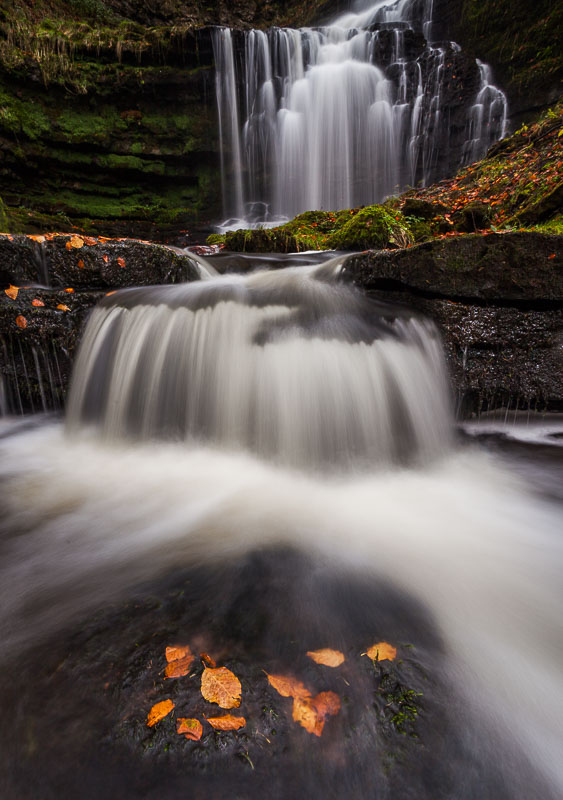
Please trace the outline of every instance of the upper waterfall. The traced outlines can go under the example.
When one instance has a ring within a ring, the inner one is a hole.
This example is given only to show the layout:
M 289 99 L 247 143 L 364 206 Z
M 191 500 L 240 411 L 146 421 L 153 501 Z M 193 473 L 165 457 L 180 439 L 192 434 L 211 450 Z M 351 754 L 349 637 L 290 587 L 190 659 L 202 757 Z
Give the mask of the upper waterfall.
M 364 4 L 360 10 L 344 14 L 327 27 L 237 32 L 222 27 L 214 30 L 214 43 L 225 217 L 262 222 L 278 218 L 290 218 L 306 210 L 333 210 L 378 202 L 406 185 L 426 184 L 457 168 L 464 160 L 478 158 L 505 133 L 507 106 L 505 94 L 491 85 L 490 73 L 480 64 L 468 61 L 454 42 L 431 44 L 433 0 L 381 0 Z

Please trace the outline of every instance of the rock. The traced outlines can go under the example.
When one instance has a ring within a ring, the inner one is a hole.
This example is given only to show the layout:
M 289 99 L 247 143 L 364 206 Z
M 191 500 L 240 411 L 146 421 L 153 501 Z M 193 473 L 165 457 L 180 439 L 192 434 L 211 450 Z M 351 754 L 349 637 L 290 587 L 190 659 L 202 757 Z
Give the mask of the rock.
M 32 238 L 24 235 L 0 235 L 0 408 L 5 412 L 17 413 L 58 410 L 63 407 L 74 357 L 86 319 L 91 309 L 108 291 L 131 286 L 184 282 L 199 279 L 199 274 L 194 261 L 184 254 L 167 247 L 132 240 L 112 241 L 72 235 L 51 235 Z M 18 287 L 18 291 L 8 290 L 9 285 Z
M 440 239 L 393 252 L 370 252 L 354 255 L 346 262 L 345 273 L 356 284 L 366 289 L 388 289 L 392 287 L 400 291 L 402 286 L 410 292 L 452 299 L 472 298 L 481 301 L 497 301 L 503 304 L 514 302 L 555 301 L 560 303 L 563 299 L 563 275 L 561 253 L 563 237 L 533 232 L 517 232 L 501 234 L 478 234 Z
M 505 406 L 563 411 L 563 373 L 561 369 L 561 351 L 563 343 L 563 276 L 561 268 L 561 237 L 533 233 L 453 237 L 390 253 L 364 253 L 352 256 L 345 264 L 345 275 L 377 297 L 412 307 L 433 319 L 441 331 L 454 395 L 461 413 L 466 415 Z

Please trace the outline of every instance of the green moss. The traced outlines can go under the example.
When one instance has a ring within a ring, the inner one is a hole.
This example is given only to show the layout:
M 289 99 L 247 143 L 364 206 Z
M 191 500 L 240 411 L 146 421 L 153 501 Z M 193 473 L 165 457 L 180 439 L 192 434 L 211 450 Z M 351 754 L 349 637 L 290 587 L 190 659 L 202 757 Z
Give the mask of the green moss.
M 356 214 L 350 213 L 350 218 L 330 239 L 331 246 L 335 249 L 353 250 L 374 249 L 382 249 L 390 246 L 403 247 L 412 242 L 412 235 L 401 212 L 397 211 L 393 213 L 380 205 L 375 205 L 360 209 Z
M 218 245 L 225 245 L 225 234 L 216 234 L 212 234 L 207 237 L 206 242 L 209 246 Z
M 0 232 L 7 232 L 9 229 L 9 224 L 7 211 L 3 201 L 0 196 Z
M 57 124 L 65 139 L 72 143 L 96 143 L 100 144 L 107 143 L 112 135 L 127 130 L 127 125 L 121 118 L 116 109 L 110 106 L 106 106 L 101 109 L 99 113 L 92 112 L 82 109 L 64 108 L 60 113 L 57 119 Z
M 30 99 L 21 99 L 13 94 L 7 87 L 0 84 L 0 129 L 17 137 L 22 134 L 32 141 L 38 139 L 51 128 L 50 120 L 40 104 Z

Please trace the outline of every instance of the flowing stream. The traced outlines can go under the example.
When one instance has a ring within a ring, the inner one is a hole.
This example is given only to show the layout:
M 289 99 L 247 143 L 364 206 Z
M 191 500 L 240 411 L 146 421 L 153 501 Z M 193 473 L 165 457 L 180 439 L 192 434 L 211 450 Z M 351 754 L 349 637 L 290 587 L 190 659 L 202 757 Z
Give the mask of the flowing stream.
M 471 444 L 461 445 L 455 435 L 439 338 L 432 324 L 401 309 L 375 302 L 339 281 L 341 258 L 323 264 L 212 278 L 187 285 L 123 290 L 108 296 L 91 316 L 75 369 L 66 423 L 44 419 L 3 420 L 0 435 L 2 501 L 0 583 L 0 661 L 22 663 L 27 649 L 87 620 L 92 613 L 177 569 L 234 562 L 250 553 L 285 546 L 358 581 L 394 587 L 428 613 L 445 645 L 436 669 L 445 673 L 462 705 L 457 727 L 471 742 L 471 766 L 455 766 L 460 755 L 449 750 L 445 761 L 455 777 L 450 793 L 411 785 L 412 797 L 528 798 L 535 785 L 544 797 L 557 797 L 563 788 L 561 759 L 563 702 L 561 667 L 561 496 L 539 491 L 531 469 L 518 476 L 511 461 Z M 297 598 L 298 616 L 325 614 L 321 595 L 306 601 L 311 575 L 288 586 L 285 595 Z M 352 618 L 369 610 L 339 602 L 329 627 L 346 635 Z M 488 784 L 485 763 L 502 775 L 501 791 Z M 355 790 L 357 797 L 371 797 L 369 786 Z M 212 609 L 217 586 L 204 597 Z M 350 780 L 360 781 L 360 767 L 350 771 Z M 317 796 L 328 796 L 321 781 Z M 4 767 L 5 782 L 13 767 Z
M 216 28 L 214 42 L 224 205 L 225 227 L 279 222 L 311 209 L 334 210 L 379 202 L 406 185 L 427 184 L 453 172 L 462 163 L 482 158 L 489 146 L 507 133 L 507 98 L 493 83 L 490 67 L 480 62 L 469 65 L 456 43 L 433 41 L 433 0 L 400 0 L 396 2 L 363 0 L 356 11 L 344 14 L 325 27 L 239 32 Z M 464 84 L 475 85 L 473 97 Z

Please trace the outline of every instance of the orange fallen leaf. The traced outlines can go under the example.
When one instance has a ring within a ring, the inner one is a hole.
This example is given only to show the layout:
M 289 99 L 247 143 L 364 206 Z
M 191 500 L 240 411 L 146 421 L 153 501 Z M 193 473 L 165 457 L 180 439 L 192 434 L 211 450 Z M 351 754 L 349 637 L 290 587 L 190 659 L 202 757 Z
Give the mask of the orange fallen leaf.
M 216 703 L 222 708 L 228 709 L 239 707 L 241 700 L 241 694 L 242 688 L 239 680 L 234 673 L 225 667 L 222 667 L 214 669 L 206 667 L 203 672 L 201 682 L 201 691 L 202 695 L 207 701 Z
M 345 661 L 345 657 L 342 652 L 328 648 L 324 648 L 314 651 L 308 651 L 307 656 L 311 658 L 315 663 L 334 668 L 338 667 Z
M 156 704 L 151 708 L 147 717 L 147 726 L 152 727 L 169 714 L 175 706 L 172 700 L 168 699 Z
M 94 245 L 98 242 L 97 241 L 94 237 L 84 236 L 83 239 L 85 244 L 90 245 L 90 246 Z
M 113 290 L 111 291 L 106 293 L 105 295 L 106 297 L 115 294 L 117 290 Z
M 84 269 L 85 265 L 84 261 L 81 258 L 78 262 L 78 267 L 82 269 Z
M 29 235 L 28 238 L 39 243 L 43 243 L 45 240 L 45 236 L 43 235 Z
M 61 303 L 56 306 L 57 309 L 63 311 L 70 311 L 70 308 L 66 305 Z
M 189 646 L 168 646 L 165 651 L 165 655 L 168 665 L 165 671 L 165 678 L 173 678 L 182 677 L 188 673 L 194 657 Z
M 81 237 L 76 235 L 72 235 L 70 239 L 66 243 L 65 247 L 69 250 L 76 248 L 80 248 L 84 246 L 84 241 Z
M 183 646 L 177 645 L 175 646 L 167 646 L 165 650 L 165 656 L 168 663 L 179 660 L 184 658 L 188 655 L 192 655 L 189 645 Z
M 118 265 L 122 268 L 126 267 L 125 266 L 125 261 L 122 257 L 118 257 L 117 260 Z
M 32 300 L 32 305 L 36 307 L 44 307 L 45 303 L 41 300 L 36 298 Z
M 302 682 L 290 676 L 276 675 L 271 675 L 266 673 L 269 682 L 273 687 L 281 696 L 285 697 L 302 698 L 302 699 L 311 697 L 311 693 Z
M 205 718 L 210 725 L 215 729 L 224 731 L 233 730 L 237 730 L 246 725 L 246 719 L 243 717 L 237 717 L 229 714 L 220 717 L 210 718 Z
M 191 718 L 177 718 L 177 734 L 184 734 L 186 739 L 190 740 L 199 741 L 201 738 L 203 731 L 203 726 L 199 720 Z
M 212 668 L 216 668 L 216 664 L 215 660 L 210 657 L 207 653 L 203 652 L 201 654 L 200 652 L 200 657 L 205 666 Z
M 27 321 L 25 317 L 19 314 L 16 318 L 16 325 L 20 328 L 25 329 L 27 326 Z
M 15 286 L 10 284 L 8 288 L 4 290 L 6 295 L 12 299 L 14 300 L 18 297 L 19 288 Z
M 553 253 L 548 256 L 549 261 L 550 260 L 552 260 L 556 258 L 556 253 Z
M 104 262 L 107 263 L 109 262 L 109 256 L 107 255 L 103 255 L 102 257 Z
M 380 642 L 371 646 L 366 653 L 370 659 L 379 661 L 384 660 L 388 660 L 393 661 L 395 658 L 398 650 L 387 642 Z
M 340 698 L 336 693 L 329 691 L 319 693 L 313 698 L 295 698 L 294 700 L 292 713 L 293 719 L 297 722 L 309 732 L 319 737 L 321 736 L 323 731 L 325 722 L 328 717 L 339 713 L 341 706 Z
M 74 293 L 74 289 L 69 287 L 67 289 L 66 287 L 64 291 L 67 293 Z

